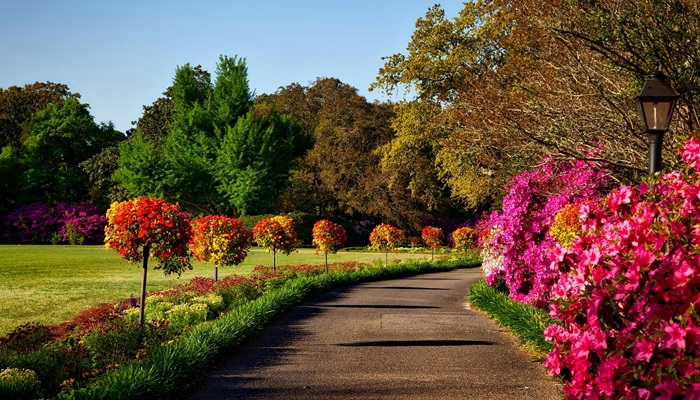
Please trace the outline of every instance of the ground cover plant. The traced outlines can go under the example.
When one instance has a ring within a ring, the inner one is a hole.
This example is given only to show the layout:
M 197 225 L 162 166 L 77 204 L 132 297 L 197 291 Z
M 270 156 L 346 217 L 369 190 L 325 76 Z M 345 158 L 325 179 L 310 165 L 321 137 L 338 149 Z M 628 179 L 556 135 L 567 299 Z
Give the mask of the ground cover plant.
M 258 267 L 250 277 L 227 277 L 217 282 L 210 278 L 197 278 L 168 290 L 149 294 L 151 308 L 146 326 L 140 329 L 135 322 L 133 308 L 139 299 L 132 299 L 88 310 L 62 329 L 37 325 L 23 327 L 0 341 L 0 369 L 33 370 L 41 386 L 33 395 L 66 398 L 170 398 L 175 391 L 182 390 L 201 369 L 213 360 L 217 352 L 238 345 L 277 315 L 295 305 L 311 294 L 337 286 L 370 279 L 379 279 L 426 271 L 478 265 L 479 259 L 444 260 L 436 262 L 421 261 L 397 264 L 384 268 L 368 264 L 350 263 L 332 264 L 327 275 L 322 265 L 284 266 L 273 272 L 270 267 Z M 19 374 L 32 380 L 31 374 Z

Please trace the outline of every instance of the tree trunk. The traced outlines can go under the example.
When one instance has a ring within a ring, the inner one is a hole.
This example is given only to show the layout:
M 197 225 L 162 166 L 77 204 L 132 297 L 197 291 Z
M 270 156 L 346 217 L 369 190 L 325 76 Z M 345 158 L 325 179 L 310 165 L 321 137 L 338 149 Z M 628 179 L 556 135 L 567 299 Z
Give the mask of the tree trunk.
M 215 282 L 218 282 L 218 266 L 215 266 Z
M 325 271 L 327 275 L 329 271 L 328 270 L 328 254 L 326 251 L 325 256 Z
M 273 273 L 276 272 L 276 249 L 273 249 Z
M 143 247 L 143 270 L 141 291 L 140 312 L 139 319 L 139 323 L 140 327 L 143 327 L 145 318 L 145 312 L 146 290 L 147 274 L 149 253 L 150 248 L 148 244 Z

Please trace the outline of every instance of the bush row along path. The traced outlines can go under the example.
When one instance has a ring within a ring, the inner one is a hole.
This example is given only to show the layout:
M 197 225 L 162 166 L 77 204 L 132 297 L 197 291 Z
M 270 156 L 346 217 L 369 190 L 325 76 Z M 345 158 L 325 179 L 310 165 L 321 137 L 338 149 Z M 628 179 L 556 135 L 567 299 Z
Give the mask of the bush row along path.
M 480 278 L 480 268 L 472 268 L 369 283 L 333 291 L 313 298 L 266 329 L 260 337 L 229 356 L 228 360 L 209 375 L 200 389 L 193 393 L 192 399 L 462 399 L 560 399 L 562 393 L 560 385 L 546 375 L 544 367 L 516 348 L 513 338 L 501 332 L 495 323 L 484 316 L 468 309 L 465 302 L 466 289 Z

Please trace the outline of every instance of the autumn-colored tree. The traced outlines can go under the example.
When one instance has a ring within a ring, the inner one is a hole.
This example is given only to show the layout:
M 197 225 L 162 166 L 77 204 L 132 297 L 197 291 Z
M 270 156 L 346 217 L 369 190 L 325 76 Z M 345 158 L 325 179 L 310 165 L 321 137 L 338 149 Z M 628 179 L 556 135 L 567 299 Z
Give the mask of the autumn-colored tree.
M 376 226 L 372 231 L 369 236 L 371 247 L 380 250 L 384 250 L 385 254 L 385 265 L 388 265 L 388 252 L 392 250 L 405 241 L 406 237 L 404 231 L 401 230 L 390 224 L 383 223 Z
M 470 249 L 476 247 L 477 243 L 477 235 L 476 231 L 472 228 L 468 227 L 461 227 L 452 232 L 452 236 L 453 248 L 460 249 L 465 252 Z
M 433 166 L 424 167 L 424 157 L 417 157 L 412 165 L 402 164 L 402 168 L 391 169 L 382 165 L 380 149 L 389 144 L 394 135 L 391 124 L 394 114 L 391 105 L 370 103 L 357 93 L 357 89 L 334 78 L 319 78 L 308 86 L 293 84 L 280 89 L 274 94 L 259 97 L 256 102 L 274 105 L 276 110 L 293 115 L 307 131 L 313 133 L 314 145 L 298 167 L 291 171 L 289 188 L 283 195 L 281 200 L 286 211 L 299 211 L 321 214 L 374 216 L 406 228 L 419 229 L 436 214 L 449 212 L 451 205 L 448 194 L 436 180 Z M 410 176 L 426 177 L 418 184 L 411 183 Z
M 444 241 L 444 234 L 442 229 L 437 227 L 429 226 L 425 226 L 421 232 L 421 237 L 426 246 L 428 246 L 431 250 L 431 260 L 434 259 L 434 250 L 441 248 Z
M 661 2 L 650 0 L 623 3 L 613 0 L 591 2 L 552 0 L 534 3 L 509 0 L 484 0 L 466 3 L 458 15 L 450 20 L 437 5 L 418 20 L 407 53 L 388 56 L 374 86 L 391 92 L 406 86 L 416 95 L 397 106 L 397 135 L 384 154 L 386 163 L 400 161 L 404 150 L 409 154 L 422 145 L 432 144 L 439 177 L 449 186 L 451 193 L 470 209 L 486 205 L 501 198 L 503 184 L 514 174 L 531 166 L 544 151 L 558 158 L 585 159 L 607 166 L 619 181 L 634 181 L 646 174 L 647 140 L 643 133 L 634 101 L 646 74 L 660 66 L 681 96 L 678 118 L 667 138 L 665 149 L 676 148 L 682 137 L 696 129 L 698 120 L 695 103 L 700 96 L 700 76 L 697 72 L 700 14 L 697 6 L 684 0 Z M 679 161 L 675 152 L 668 152 L 663 159 L 671 167 Z M 436 110 L 432 113 L 416 113 L 415 109 Z M 426 128 L 422 131 L 412 128 L 420 124 Z
M 328 273 L 328 254 L 330 253 L 335 254 L 345 243 L 347 239 L 346 232 L 342 225 L 333 222 L 325 219 L 321 219 L 314 224 L 312 231 L 312 244 L 316 246 L 316 253 L 321 252 L 325 255 L 325 263 L 326 273 Z
M 295 250 L 298 243 L 294 220 L 286 216 L 274 216 L 276 217 L 267 218 L 260 220 L 253 228 L 253 237 L 258 245 L 273 253 L 273 271 L 276 271 L 276 252 L 281 251 L 288 255 Z
M 212 261 L 215 265 L 215 281 L 218 281 L 218 267 L 238 265 L 245 260 L 252 239 L 251 232 L 245 229 L 241 221 L 235 218 L 217 215 L 211 215 L 195 219 L 191 223 L 193 232 L 192 241 L 192 251 L 196 258 L 202 261 Z
M 163 269 L 166 274 L 176 273 L 180 275 L 185 269 L 192 269 L 188 244 L 192 235 L 191 226 L 181 211 L 178 204 L 173 204 L 161 199 L 139 197 L 132 200 L 113 203 L 107 213 L 107 224 L 105 228 L 105 242 L 107 249 L 111 248 L 117 251 L 120 257 L 130 262 L 136 262 L 143 261 L 143 268 L 140 310 L 140 324 L 143 325 L 146 296 L 146 283 L 149 255 L 155 257 L 158 261 L 157 269 Z

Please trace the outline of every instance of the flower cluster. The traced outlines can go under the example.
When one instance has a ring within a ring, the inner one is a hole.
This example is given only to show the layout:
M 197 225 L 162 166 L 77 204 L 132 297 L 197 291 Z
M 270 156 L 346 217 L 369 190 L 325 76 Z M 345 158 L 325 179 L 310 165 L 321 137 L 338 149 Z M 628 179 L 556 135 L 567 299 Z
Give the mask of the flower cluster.
M 425 226 L 421 232 L 421 237 L 426 246 L 432 249 L 437 249 L 441 248 L 445 238 L 443 231 L 441 228 L 429 226 Z
M 467 227 L 461 227 L 452 232 L 452 237 L 453 247 L 456 249 L 467 250 L 476 247 L 477 234 L 473 228 Z
M 237 265 L 244 261 L 251 243 L 251 233 L 243 227 L 242 222 L 235 218 L 230 218 L 225 216 L 211 215 L 193 220 L 191 224 L 193 232 L 192 241 L 192 251 L 196 258 L 203 261 L 211 261 L 217 266 L 226 266 Z
M 39 244 L 48 243 L 72 242 L 73 238 L 80 237 L 80 242 L 85 241 L 89 243 L 101 243 L 104 238 L 104 228 L 106 221 L 104 214 L 96 206 L 89 204 L 83 204 L 71 205 L 64 202 L 51 207 L 41 202 L 36 202 L 22 207 L 7 216 L 5 223 L 5 238 L 8 242 L 29 243 Z
M 700 165 L 700 143 L 693 137 L 683 149 L 682 158 L 697 171 L 668 172 L 650 187 L 643 183 L 636 188 L 621 186 L 610 193 L 603 201 L 580 204 L 578 217 L 582 233 L 573 240 L 570 248 L 556 246 L 549 255 L 553 267 L 564 272 L 551 291 L 550 314 L 562 323 L 551 325 L 544 333 L 556 345 L 545 361 L 552 374 L 562 376 L 565 381 L 565 392 L 569 398 L 700 398 L 700 317 L 698 313 L 700 301 L 700 175 L 697 170 Z
M 284 216 L 274 216 L 276 217 L 266 218 L 261 220 L 253 227 L 253 237 L 258 245 L 265 248 L 269 251 L 275 252 L 281 251 L 288 255 L 295 250 L 297 243 L 297 235 L 295 229 L 295 223 L 292 218 Z
M 331 253 L 333 254 L 343 247 L 347 239 L 346 232 L 342 225 L 333 222 L 325 219 L 321 219 L 314 224 L 312 231 L 312 244 L 316 246 L 316 254 L 320 252 L 326 254 Z
M 502 266 L 490 273 L 503 277 L 513 299 L 537 306 L 544 306 L 547 302 L 550 288 L 558 277 L 559 271 L 550 267 L 550 262 L 547 255 L 553 247 L 559 245 L 549 234 L 549 228 L 554 221 L 554 215 L 567 204 L 575 204 L 586 199 L 595 199 L 601 196 L 601 188 L 608 180 L 605 170 L 601 170 L 590 163 L 582 161 L 566 162 L 555 162 L 547 159 L 536 171 L 522 173 L 511 180 L 500 213 L 493 213 L 483 224 L 488 227 L 498 227 L 487 246 L 501 253 L 503 260 Z M 496 281 L 492 275 L 488 282 Z
M 107 213 L 107 224 L 105 228 L 105 241 L 106 247 L 115 249 L 121 257 L 130 262 L 142 261 L 145 249 L 159 261 L 157 268 L 163 268 L 166 273 L 180 273 L 186 269 L 192 269 L 190 262 L 190 253 L 188 246 L 192 233 L 189 221 L 180 210 L 179 205 L 170 203 L 162 199 L 139 197 L 132 200 L 113 203 Z
M 549 229 L 549 235 L 558 243 L 565 247 L 570 247 L 572 244 L 574 239 L 582 234 L 581 225 L 579 221 L 579 215 L 580 205 L 576 204 L 568 204 L 555 214 L 553 222 Z
M 372 231 L 369 236 L 371 247 L 387 251 L 393 249 L 401 243 L 405 241 L 405 235 L 403 231 L 389 224 L 382 223 L 376 226 Z

